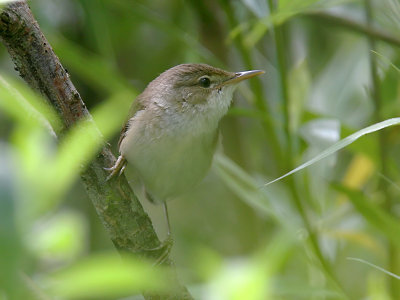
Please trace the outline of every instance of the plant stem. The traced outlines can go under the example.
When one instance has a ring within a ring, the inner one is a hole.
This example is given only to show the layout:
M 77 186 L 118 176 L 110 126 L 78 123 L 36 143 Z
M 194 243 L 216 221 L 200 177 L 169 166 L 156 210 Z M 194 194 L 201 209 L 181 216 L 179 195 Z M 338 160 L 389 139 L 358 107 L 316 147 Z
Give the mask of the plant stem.
M 263 120 L 262 124 L 266 137 L 267 142 L 268 140 L 268 146 L 272 149 L 271 154 L 275 159 L 271 161 L 276 164 L 274 166 L 270 166 L 271 173 L 276 175 L 282 170 L 285 165 L 285 160 L 278 136 L 276 126 L 270 122 Z M 252 80 L 250 83 L 252 91 L 254 92 L 255 98 L 255 104 L 257 109 L 263 114 L 267 116 L 271 113 L 267 105 L 268 101 L 266 101 L 262 86 L 260 80 Z M 244 36 L 240 32 L 240 36 L 235 40 L 235 44 L 238 50 L 245 65 L 247 69 L 255 69 L 254 65 L 253 60 L 248 49 L 244 45 L 242 41 Z M 223 3 L 228 19 L 231 28 L 234 28 L 239 25 L 234 16 L 230 2 L 223 2 Z
M 282 101 L 283 117 L 283 125 L 286 142 L 285 148 L 286 150 L 285 160 L 286 164 L 286 168 L 285 172 L 290 171 L 293 167 L 293 143 L 290 122 L 290 101 L 289 96 L 287 75 L 286 52 L 284 45 L 284 40 L 283 25 L 279 26 L 273 25 L 272 29 L 275 42 L 275 49 L 277 61 L 277 67 L 279 75 L 280 85 L 280 93 Z M 269 5 L 271 13 L 276 10 L 276 5 L 273 0 L 269 0 Z
M 370 37 L 398 47 L 400 47 L 400 39 L 395 36 L 391 35 L 391 34 L 364 24 L 357 22 L 347 18 L 324 12 L 313 12 L 309 13 L 306 13 L 303 15 L 314 20 L 319 23 L 321 22 L 330 23 L 334 25 L 346 28 L 358 33 L 360 33 Z
M 381 109 L 382 103 L 380 82 L 378 73 L 377 60 L 376 55 L 371 51 L 376 51 L 376 37 L 372 35 L 368 35 L 370 69 L 371 79 L 371 92 L 375 106 L 374 115 L 375 122 L 381 121 Z M 387 160 L 389 156 L 388 150 L 386 146 L 389 142 L 386 131 L 378 131 L 380 166 L 380 171 L 383 175 L 388 176 L 388 167 Z M 389 187 L 387 182 L 382 175 L 378 177 L 378 189 L 383 192 L 385 199 L 385 209 L 391 214 L 393 203 L 391 196 L 389 192 Z M 392 241 L 388 240 L 387 242 L 388 246 L 388 269 L 395 274 L 398 270 L 397 265 L 397 255 L 398 250 L 396 246 Z M 367 28 L 372 30 L 373 16 L 373 12 L 371 0 L 364 0 L 365 13 Z M 398 299 L 400 296 L 400 290 L 397 279 L 389 276 L 391 294 L 394 299 Z
M 287 68 L 285 58 L 285 48 L 282 28 L 282 24 L 278 26 L 272 25 L 271 29 L 274 33 L 276 52 L 280 82 L 281 94 L 284 112 L 285 133 L 287 142 L 286 158 L 286 167 L 288 171 L 294 167 L 293 162 L 293 138 L 289 124 L 290 120 L 289 109 L 290 105 L 289 92 L 289 87 L 287 83 Z M 309 240 L 314 253 L 321 265 L 321 267 L 325 274 L 335 286 L 337 290 L 341 293 L 343 297 L 347 297 L 347 296 L 341 284 L 335 275 L 330 264 L 326 260 L 322 252 L 318 242 L 318 237 L 307 215 L 306 209 L 303 204 L 294 178 L 291 175 L 288 179 L 288 187 L 291 194 L 294 205 L 297 209 L 303 221 L 304 226 L 309 235 Z M 275 0 L 268 0 L 269 8 L 272 15 L 277 8 L 277 4 Z

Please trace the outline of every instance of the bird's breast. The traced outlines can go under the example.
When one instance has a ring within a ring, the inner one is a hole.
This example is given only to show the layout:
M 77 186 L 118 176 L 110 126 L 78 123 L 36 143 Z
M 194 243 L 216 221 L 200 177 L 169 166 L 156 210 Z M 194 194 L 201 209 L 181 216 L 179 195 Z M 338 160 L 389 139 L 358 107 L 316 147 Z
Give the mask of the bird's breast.
M 165 201 L 181 194 L 195 185 L 204 177 L 211 164 L 215 148 L 215 138 L 217 134 L 216 129 L 203 132 L 182 127 L 175 126 L 175 130 L 165 128 L 161 123 L 152 122 L 151 124 L 131 124 L 131 128 L 127 133 L 125 140 L 121 145 L 121 152 L 125 157 L 130 165 L 134 168 L 143 182 L 147 191 L 156 199 L 160 201 Z

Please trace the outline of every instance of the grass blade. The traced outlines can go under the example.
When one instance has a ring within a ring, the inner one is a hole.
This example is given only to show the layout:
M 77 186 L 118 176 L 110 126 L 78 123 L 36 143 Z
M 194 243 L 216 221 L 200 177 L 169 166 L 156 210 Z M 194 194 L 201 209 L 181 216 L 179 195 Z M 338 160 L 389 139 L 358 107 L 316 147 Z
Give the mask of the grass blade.
M 325 150 L 316 156 L 312 159 L 304 163 L 287 173 L 271 181 L 263 185 L 267 186 L 278 181 L 303 169 L 312 165 L 344 148 L 363 136 L 380 130 L 388 127 L 400 124 L 400 118 L 392 118 L 372 125 L 362 129 L 341 140 Z
M 349 257 L 346 259 L 363 263 L 376 269 L 382 272 L 399 280 L 400 280 L 400 276 L 397 275 L 384 269 L 383 268 L 369 262 L 362 259 L 350 257 Z

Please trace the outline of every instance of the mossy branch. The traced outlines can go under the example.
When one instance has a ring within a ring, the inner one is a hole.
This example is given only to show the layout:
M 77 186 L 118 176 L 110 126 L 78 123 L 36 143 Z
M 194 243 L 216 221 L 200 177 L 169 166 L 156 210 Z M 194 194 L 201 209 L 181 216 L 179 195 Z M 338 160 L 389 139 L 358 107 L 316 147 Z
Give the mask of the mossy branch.
M 56 110 L 63 122 L 64 126 L 57 134 L 60 136 L 73 125 L 84 118 L 90 121 L 91 117 L 84 103 L 52 48 L 41 31 L 28 6 L 25 1 L 16 1 L 7 5 L 0 13 L 0 39 L 7 49 L 20 75 L 29 85 L 33 89 L 41 93 Z M 154 260 L 161 254 L 148 249 L 155 249 L 161 245 L 150 220 L 133 192 L 124 176 L 115 180 L 105 181 L 108 174 L 103 168 L 112 166 L 116 160 L 108 146 L 104 146 L 81 174 L 81 179 L 94 206 L 102 222 L 115 246 L 119 251 L 131 253 Z M 146 299 L 192 299 L 186 288 L 178 283 L 177 278 L 170 279 L 176 286 L 174 295 L 146 295 Z M 173 267 L 172 261 L 167 259 L 166 264 Z

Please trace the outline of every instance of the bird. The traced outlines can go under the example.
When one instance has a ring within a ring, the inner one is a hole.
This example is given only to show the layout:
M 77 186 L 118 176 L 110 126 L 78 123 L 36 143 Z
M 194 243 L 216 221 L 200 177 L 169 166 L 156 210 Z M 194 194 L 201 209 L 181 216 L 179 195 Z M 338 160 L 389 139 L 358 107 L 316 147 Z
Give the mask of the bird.
M 211 165 L 216 148 L 219 133 L 218 126 L 221 119 L 227 113 L 232 101 L 233 94 L 239 82 L 264 73 L 262 70 L 255 70 L 239 72 L 231 72 L 205 64 L 180 64 L 165 71 L 152 81 L 134 101 L 129 111 L 126 123 L 122 128 L 118 144 L 120 154 L 116 162 L 112 167 L 107 169 L 110 173 L 107 180 L 123 173 L 127 164 L 133 168 L 144 187 L 146 198 L 153 203 L 164 203 L 181 195 L 196 186 L 205 176 Z

